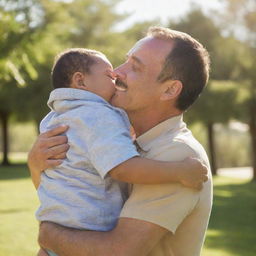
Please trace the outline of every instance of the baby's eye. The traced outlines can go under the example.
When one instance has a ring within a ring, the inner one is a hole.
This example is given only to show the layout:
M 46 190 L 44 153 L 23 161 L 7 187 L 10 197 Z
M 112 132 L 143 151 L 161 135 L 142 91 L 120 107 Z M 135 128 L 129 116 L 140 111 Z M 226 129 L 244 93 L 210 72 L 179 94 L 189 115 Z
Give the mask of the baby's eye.
M 108 71 L 106 74 L 110 79 L 115 80 L 116 79 L 114 74 L 112 73 L 114 72 Z
M 112 80 L 113 80 L 117 79 L 111 76 L 108 77 Z

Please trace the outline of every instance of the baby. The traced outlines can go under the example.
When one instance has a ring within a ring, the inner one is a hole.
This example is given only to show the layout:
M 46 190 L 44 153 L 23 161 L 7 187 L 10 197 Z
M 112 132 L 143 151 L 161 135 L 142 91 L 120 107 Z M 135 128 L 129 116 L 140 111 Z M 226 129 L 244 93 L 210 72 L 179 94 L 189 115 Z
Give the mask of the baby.
M 161 162 L 140 157 L 132 140 L 130 133 L 131 125 L 125 111 L 110 105 L 109 102 L 115 91 L 115 82 L 112 65 L 103 53 L 93 50 L 79 48 L 67 50 L 58 56 L 52 70 L 52 82 L 55 89 L 51 93 L 47 105 L 53 110 L 42 120 L 39 131 L 44 132 L 62 124 L 68 125 L 69 129 L 66 133 L 70 147 L 66 157 L 60 166 L 47 170 L 41 174 L 41 181 L 38 192 L 41 205 L 36 214 L 38 221 L 50 221 L 71 228 L 101 231 L 107 231 L 113 229 L 117 222 L 122 207 L 128 195 L 127 184 L 122 182 L 148 184 L 178 182 L 188 187 L 197 188 L 207 179 L 207 170 L 200 162 L 194 159 L 189 159 L 179 162 Z M 51 251 L 47 253 L 54 255 Z

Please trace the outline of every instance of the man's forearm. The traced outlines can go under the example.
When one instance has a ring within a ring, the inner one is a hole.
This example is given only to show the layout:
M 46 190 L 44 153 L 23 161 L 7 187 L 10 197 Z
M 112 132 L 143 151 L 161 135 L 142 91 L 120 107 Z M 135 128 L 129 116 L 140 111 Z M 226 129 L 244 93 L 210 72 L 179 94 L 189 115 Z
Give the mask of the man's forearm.
M 167 230 L 157 225 L 145 221 L 127 218 L 120 218 L 116 228 L 108 232 L 88 231 L 84 231 L 66 228 L 52 223 L 42 223 L 40 227 L 39 244 L 44 248 L 50 249 L 60 256 L 136 256 L 143 256 L 147 255 L 161 238 L 166 234 Z
M 54 251 L 57 255 L 62 256 L 74 256 L 72 255 L 81 256 L 115 256 L 119 255 L 115 253 L 111 245 L 111 232 L 106 232 L 84 231 L 66 228 L 58 225 L 46 223 L 42 223 L 39 237 L 39 242 L 41 246 L 47 249 Z M 44 225 L 48 226 L 46 229 Z M 48 228 L 50 224 L 50 229 Z

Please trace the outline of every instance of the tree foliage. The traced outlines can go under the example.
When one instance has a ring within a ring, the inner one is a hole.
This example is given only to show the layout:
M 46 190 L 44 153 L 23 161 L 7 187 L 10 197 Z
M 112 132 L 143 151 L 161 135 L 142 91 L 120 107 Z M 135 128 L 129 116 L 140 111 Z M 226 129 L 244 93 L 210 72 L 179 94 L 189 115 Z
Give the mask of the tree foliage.
M 252 161 L 254 172 L 254 179 L 256 182 L 256 67 L 256 20 L 256 1 L 252 0 L 223 0 L 226 5 L 226 10 L 227 15 L 222 15 L 222 20 L 227 22 L 226 30 L 233 34 L 243 43 L 243 47 L 240 47 L 244 52 L 240 62 L 240 70 L 238 78 L 243 86 L 240 90 L 242 95 L 246 95 L 240 100 L 240 109 L 244 110 L 240 116 L 242 120 L 247 122 L 250 128 L 251 139 L 252 149 Z
M 113 0 L 106 1 L 102 0 L 97 1 L 89 0 L 58 1 L 44 0 L 0 0 L 0 72 L 0 115 L 3 132 L 3 139 L 4 163 L 8 163 L 7 155 L 8 149 L 8 120 L 12 116 L 19 120 L 25 120 L 30 119 L 34 120 L 38 123 L 48 110 L 46 104 L 49 93 L 51 89 L 50 74 L 55 55 L 59 52 L 67 48 L 74 47 L 96 48 L 105 52 L 110 48 L 109 52 L 116 56 L 118 51 L 117 45 L 114 39 L 118 39 L 118 34 L 112 31 L 113 25 L 124 17 L 115 13 L 113 7 L 119 1 Z

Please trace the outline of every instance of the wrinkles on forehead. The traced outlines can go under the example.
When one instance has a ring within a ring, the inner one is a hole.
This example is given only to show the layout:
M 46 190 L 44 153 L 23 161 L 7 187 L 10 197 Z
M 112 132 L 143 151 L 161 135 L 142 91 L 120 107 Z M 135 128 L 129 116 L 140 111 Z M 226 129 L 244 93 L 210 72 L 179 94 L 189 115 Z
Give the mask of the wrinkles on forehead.
M 171 51 L 173 47 L 173 42 L 164 40 L 150 36 L 148 36 L 138 41 L 134 46 L 128 53 L 128 59 L 132 59 L 138 63 L 142 63 L 149 68 L 154 68 L 151 66 L 159 66 L 162 68 L 165 62 L 166 58 Z
M 149 41 L 149 40 L 153 38 L 151 37 L 146 37 L 144 38 L 143 38 L 135 43 L 135 45 L 131 48 L 127 54 L 127 56 L 129 56 L 133 54 L 134 52 L 139 50 L 143 46 L 145 42 Z

